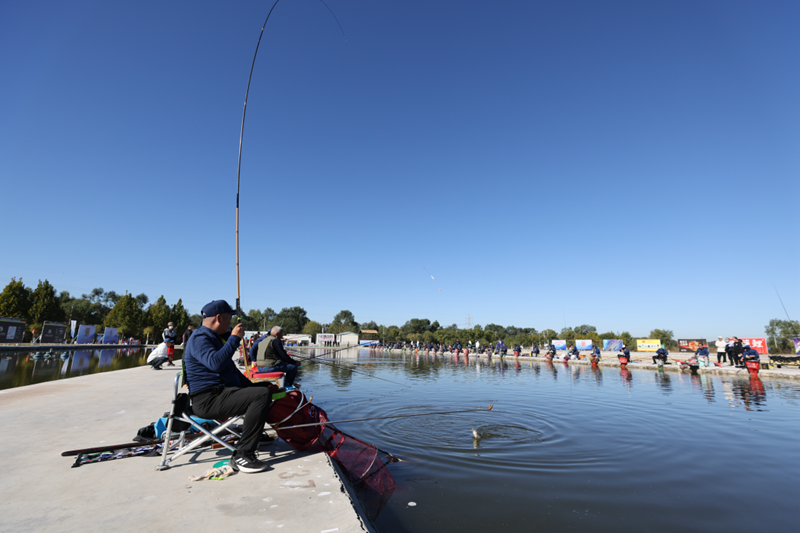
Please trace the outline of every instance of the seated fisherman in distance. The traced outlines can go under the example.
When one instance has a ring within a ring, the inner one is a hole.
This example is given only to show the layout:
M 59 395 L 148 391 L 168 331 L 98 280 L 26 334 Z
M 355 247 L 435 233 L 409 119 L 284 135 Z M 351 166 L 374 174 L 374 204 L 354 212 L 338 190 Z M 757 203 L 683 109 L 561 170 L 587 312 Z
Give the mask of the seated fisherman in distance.
M 225 300 L 215 300 L 202 308 L 203 324 L 190 338 L 185 348 L 184 361 L 193 411 L 199 417 L 211 419 L 227 418 L 244 414 L 243 429 L 237 452 L 231 458 L 230 465 L 234 470 L 250 473 L 260 472 L 267 468 L 267 464 L 258 460 L 255 455 L 271 403 L 271 393 L 265 383 L 253 384 L 240 372 L 232 359 L 244 335 L 244 327 L 240 322 L 231 330 L 231 324 L 234 311 Z
M 259 372 L 283 372 L 286 374 L 284 384 L 287 387 L 293 385 L 300 363 L 287 354 L 283 346 L 282 340 L 284 335 L 283 329 L 279 326 L 275 326 L 271 330 L 269 335 L 258 343 L 256 353 L 256 362 Z

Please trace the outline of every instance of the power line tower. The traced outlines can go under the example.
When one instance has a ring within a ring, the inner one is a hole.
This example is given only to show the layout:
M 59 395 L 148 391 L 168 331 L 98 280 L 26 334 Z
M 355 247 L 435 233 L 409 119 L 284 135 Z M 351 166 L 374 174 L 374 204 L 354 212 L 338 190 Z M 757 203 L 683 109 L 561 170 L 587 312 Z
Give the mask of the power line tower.
M 467 321 L 467 329 L 472 329 L 473 326 L 472 325 L 471 314 L 468 314 Z

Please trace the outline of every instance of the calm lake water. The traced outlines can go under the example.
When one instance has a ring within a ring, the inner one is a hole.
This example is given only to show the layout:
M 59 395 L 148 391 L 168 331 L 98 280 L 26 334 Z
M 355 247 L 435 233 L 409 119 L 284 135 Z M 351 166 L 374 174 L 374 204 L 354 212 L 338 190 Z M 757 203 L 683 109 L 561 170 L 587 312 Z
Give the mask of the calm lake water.
M 146 354 L 149 354 L 149 349 L 139 348 L 126 349 L 82 350 L 50 353 L 46 351 L 35 353 L 0 353 L 0 390 L 5 389 L 93 373 L 117 370 L 146 365 Z
M 800 472 L 800 382 L 682 374 L 684 373 L 540 363 L 523 359 L 487 359 L 374 354 L 364 349 L 335 355 L 340 362 L 314 364 L 303 369 L 303 387 L 333 420 L 494 406 L 489 412 L 341 424 L 339 429 L 408 460 L 389 465 L 398 487 L 375 524 L 381 533 L 403 532 L 526 531 L 636 532 L 715 531 L 726 532 L 797 531 Z M 485 438 L 474 443 L 471 427 L 481 431 Z

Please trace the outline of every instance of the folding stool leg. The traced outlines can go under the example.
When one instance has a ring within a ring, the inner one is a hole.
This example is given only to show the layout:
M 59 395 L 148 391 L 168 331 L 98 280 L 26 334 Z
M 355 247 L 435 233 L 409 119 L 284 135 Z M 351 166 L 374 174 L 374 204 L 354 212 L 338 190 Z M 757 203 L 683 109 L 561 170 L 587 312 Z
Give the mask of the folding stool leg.
M 209 440 L 213 440 L 218 443 L 227 448 L 232 452 L 237 452 L 236 448 L 218 437 L 218 434 L 227 429 L 232 424 L 242 417 L 235 417 L 231 418 L 221 425 L 213 429 L 213 431 L 209 431 L 188 416 L 178 416 L 177 419 L 189 423 L 205 435 L 195 439 L 185 447 L 181 448 L 175 453 L 166 459 L 166 450 L 170 447 L 165 444 L 165 451 L 162 457 L 162 462 L 155 468 L 158 470 L 164 470 L 170 468 L 169 463 L 184 454 L 197 448 Z
M 162 447 L 162 460 L 156 468 L 157 471 L 169 468 L 168 465 L 167 456 L 169 449 L 169 443 L 172 433 L 173 422 L 175 415 L 176 404 L 180 383 L 181 373 L 178 373 L 175 378 L 174 387 L 174 391 L 171 408 L 168 420 L 166 432 L 164 436 Z

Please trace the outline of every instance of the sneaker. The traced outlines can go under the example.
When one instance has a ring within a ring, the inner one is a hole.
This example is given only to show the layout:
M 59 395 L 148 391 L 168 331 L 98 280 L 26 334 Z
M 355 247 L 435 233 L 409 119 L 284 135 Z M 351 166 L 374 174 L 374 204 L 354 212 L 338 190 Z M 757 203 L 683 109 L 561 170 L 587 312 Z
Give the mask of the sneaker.
M 168 366 L 175 366 L 175 364 L 171 361 L 169 361 L 168 364 Z
M 246 473 L 256 473 L 265 470 L 268 466 L 267 464 L 258 460 L 254 451 L 243 454 L 238 453 L 240 452 L 235 452 L 229 463 L 234 471 L 240 471 Z

